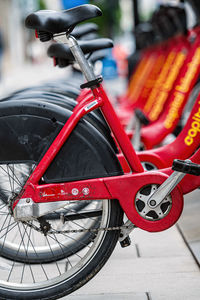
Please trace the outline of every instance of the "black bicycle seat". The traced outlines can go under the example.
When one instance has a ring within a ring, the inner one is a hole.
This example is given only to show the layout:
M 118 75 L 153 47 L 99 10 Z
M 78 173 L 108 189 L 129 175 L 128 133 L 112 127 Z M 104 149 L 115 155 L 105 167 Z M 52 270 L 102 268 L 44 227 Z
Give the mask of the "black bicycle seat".
M 89 59 L 89 61 L 93 64 L 97 61 L 104 59 L 108 54 L 107 50 L 105 49 L 101 49 L 103 50 L 98 50 L 93 53 L 92 54 Z
M 52 34 L 70 31 L 74 28 L 74 26 L 83 21 L 96 17 L 101 16 L 102 14 L 101 10 L 97 7 L 93 5 L 87 4 L 86 5 L 82 5 L 68 10 L 62 11 L 45 10 L 41 10 L 31 14 L 26 18 L 25 22 L 25 26 L 29 28 L 34 29 L 38 31 L 47 32 Z
M 151 45 L 155 42 L 155 34 L 153 30 L 153 26 L 148 22 L 145 22 L 138 24 L 134 31 L 135 36 L 136 48 L 138 50 L 140 50 L 146 48 Z
M 100 38 L 98 39 L 86 41 L 79 41 L 79 44 L 84 54 L 90 53 L 99 50 L 113 47 L 113 41 L 107 38 Z M 47 53 L 49 57 L 59 58 L 64 59 L 68 61 L 74 61 L 74 57 L 69 48 L 66 44 L 63 44 L 53 43 L 48 49 Z
M 98 25 L 94 23 L 85 23 L 87 24 L 82 24 L 76 27 L 75 28 L 72 32 L 72 34 L 76 39 L 80 39 L 82 37 L 91 33 L 96 33 L 98 30 Z
M 92 54 L 89 58 L 90 63 L 93 65 L 99 60 L 100 60 L 104 59 L 107 55 L 107 53 L 106 49 L 101 49 L 103 50 L 98 50 L 92 53 Z M 74 63 L 74 59 L 68 60 L 68 59 L 56 57 L 55 56 L 53 57 L 54 61 L 54 66 L 58 66 L 57 65 L 61 68 L 64 68 Z

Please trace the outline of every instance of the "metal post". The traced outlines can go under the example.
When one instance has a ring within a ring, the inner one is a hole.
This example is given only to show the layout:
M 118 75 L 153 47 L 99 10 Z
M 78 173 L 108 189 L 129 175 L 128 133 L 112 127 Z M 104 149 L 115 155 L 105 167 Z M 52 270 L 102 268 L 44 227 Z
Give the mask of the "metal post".
M 140 23 L 139 18 L 138 4 L 138 0 L 133 0 L 133 8 L 134 12 L 133 10 L 134 20 L 134 25 L 135 27 Z

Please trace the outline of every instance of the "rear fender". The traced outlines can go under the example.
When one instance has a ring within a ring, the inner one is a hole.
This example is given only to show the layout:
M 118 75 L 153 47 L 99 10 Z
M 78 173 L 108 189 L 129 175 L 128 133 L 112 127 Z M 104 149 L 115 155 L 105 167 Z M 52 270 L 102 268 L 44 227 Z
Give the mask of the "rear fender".
M 24 101 L 7 101 L 0 103 L 0 139 L 1 143 L 0 152 L 0 163 L 2 164 L 6 162 L 17 163 L 31 162 L 37 164 L 41 159 L 65 123 L 72 113 L 68 110 L 49 103 L 23 100 Z M 85 120 L 81 120 L 76 127 L 54 160 L 49 167 L 44 175 L 45 182 L 59 182 L 86 179 L 100 177 L 114 176 L 122 174 L 122 170 L 118 160 L 112 148 L 103 135 L 93 126 Z

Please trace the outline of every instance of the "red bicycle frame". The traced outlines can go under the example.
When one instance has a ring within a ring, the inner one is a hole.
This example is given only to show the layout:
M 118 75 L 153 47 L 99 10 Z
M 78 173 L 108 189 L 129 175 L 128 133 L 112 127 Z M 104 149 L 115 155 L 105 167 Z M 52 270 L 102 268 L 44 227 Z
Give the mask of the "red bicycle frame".
M 155 222 L 151 222 L 143 219 L 141 224 L 141 218 L 134 217 L 138 215 L 134 204 L 134 200 L 139 189 L 148 184 L 160 184 L 167 179 L 167 172 L 143 172 L 143 168 L 133 148 L 131 143 L 119 121 L 116 114 L 111 105 L 101 85 L 93 90 L 94 97 L 93 100 L 87 100 L 83 101 L 76 106 L 73 113 L 66 123 L 29 178 L 17 200 L 12 205 L 14 210 L 21 198 L 31 198 L 35 202 L 40 203 L 56 201 L 77 200 L 115 199 L 118 199 L 123 209 L 130 220 L 135 224 L 141 228 L 152 231 L 158 231 L 163 230 L 175 223 L 181 213 L 183 204 L 182 193 L 181 189 L 177 186 L 171 193 L 174 200 L 174 204 L 169 214 L 162 220 Z M 80 119 L 85 115 L 96 108 L 101 108 L 101 109 L 130 168 L 131 172 L 125 175 L 76 181 L 64 183 L 56 183 L 39 185 L 39 181 L 77 124 Z M 88 193 L 83 193 L 86 189 Z M 76 193 L 72 192 L 76 189 Z

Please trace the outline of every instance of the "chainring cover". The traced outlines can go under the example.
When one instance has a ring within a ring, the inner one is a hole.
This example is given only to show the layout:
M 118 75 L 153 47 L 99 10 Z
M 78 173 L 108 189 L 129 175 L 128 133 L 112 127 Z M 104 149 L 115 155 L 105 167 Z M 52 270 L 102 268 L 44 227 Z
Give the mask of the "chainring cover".
M 133 214 L 134 224 L 138 227 L 144 230 L 151 232 L 157 232 L 165 230 L 169 228 L 175 224 L 179 218 L 182 212 L 183 208 L 183 197 L 181 192 L 178 186 L 163 200 L 161 204 L 154 209 L 150 208 L 147 203 L 150 197 L 158 188 L 162 183 L 158 176 L 158 180 L 154 180 L 145 185 L 143 181 L 139 187 L 138 185 L 138 191 L 135 195 L 133 203 L 134 207 L 132 212 Z
M 113 199 L 118 199 L 123 210 L 130 221 L 137 227 L 144 230 L 151 232 L 157 232 L 162 231 L 169 228 L 176 223 L 180 216 L 182 212 L 183 206 L 183 194 L 181 189 L 178 184 L 171 193 L 169 199 L 164 200 L 166 203 L 170 200 L 170 205 L 166 204 L 165 205 L 166 206 L 161 213 L 163 215 L 159 218 L 159 211 L 157 215 L 158 216 L 151 214 L 147 216 L 145 211 L 142 215 L 142 210 L 137 204 L 138 199 L 138 195 L 145 189 L 149 186 L 155 186 L 156 188 L 164 182 L 168 177 L 167 175 L 159 171 L 151 171 L 135 174 L 128 174 L 121 177 L 120 180 L 117 176 L 115 179 L 106 180 L 106 185 L 109 190 L 111 194 Z M 148 196 L 148 191 L 147 193 L 146 198 L 149 199 L 151 192 Z

